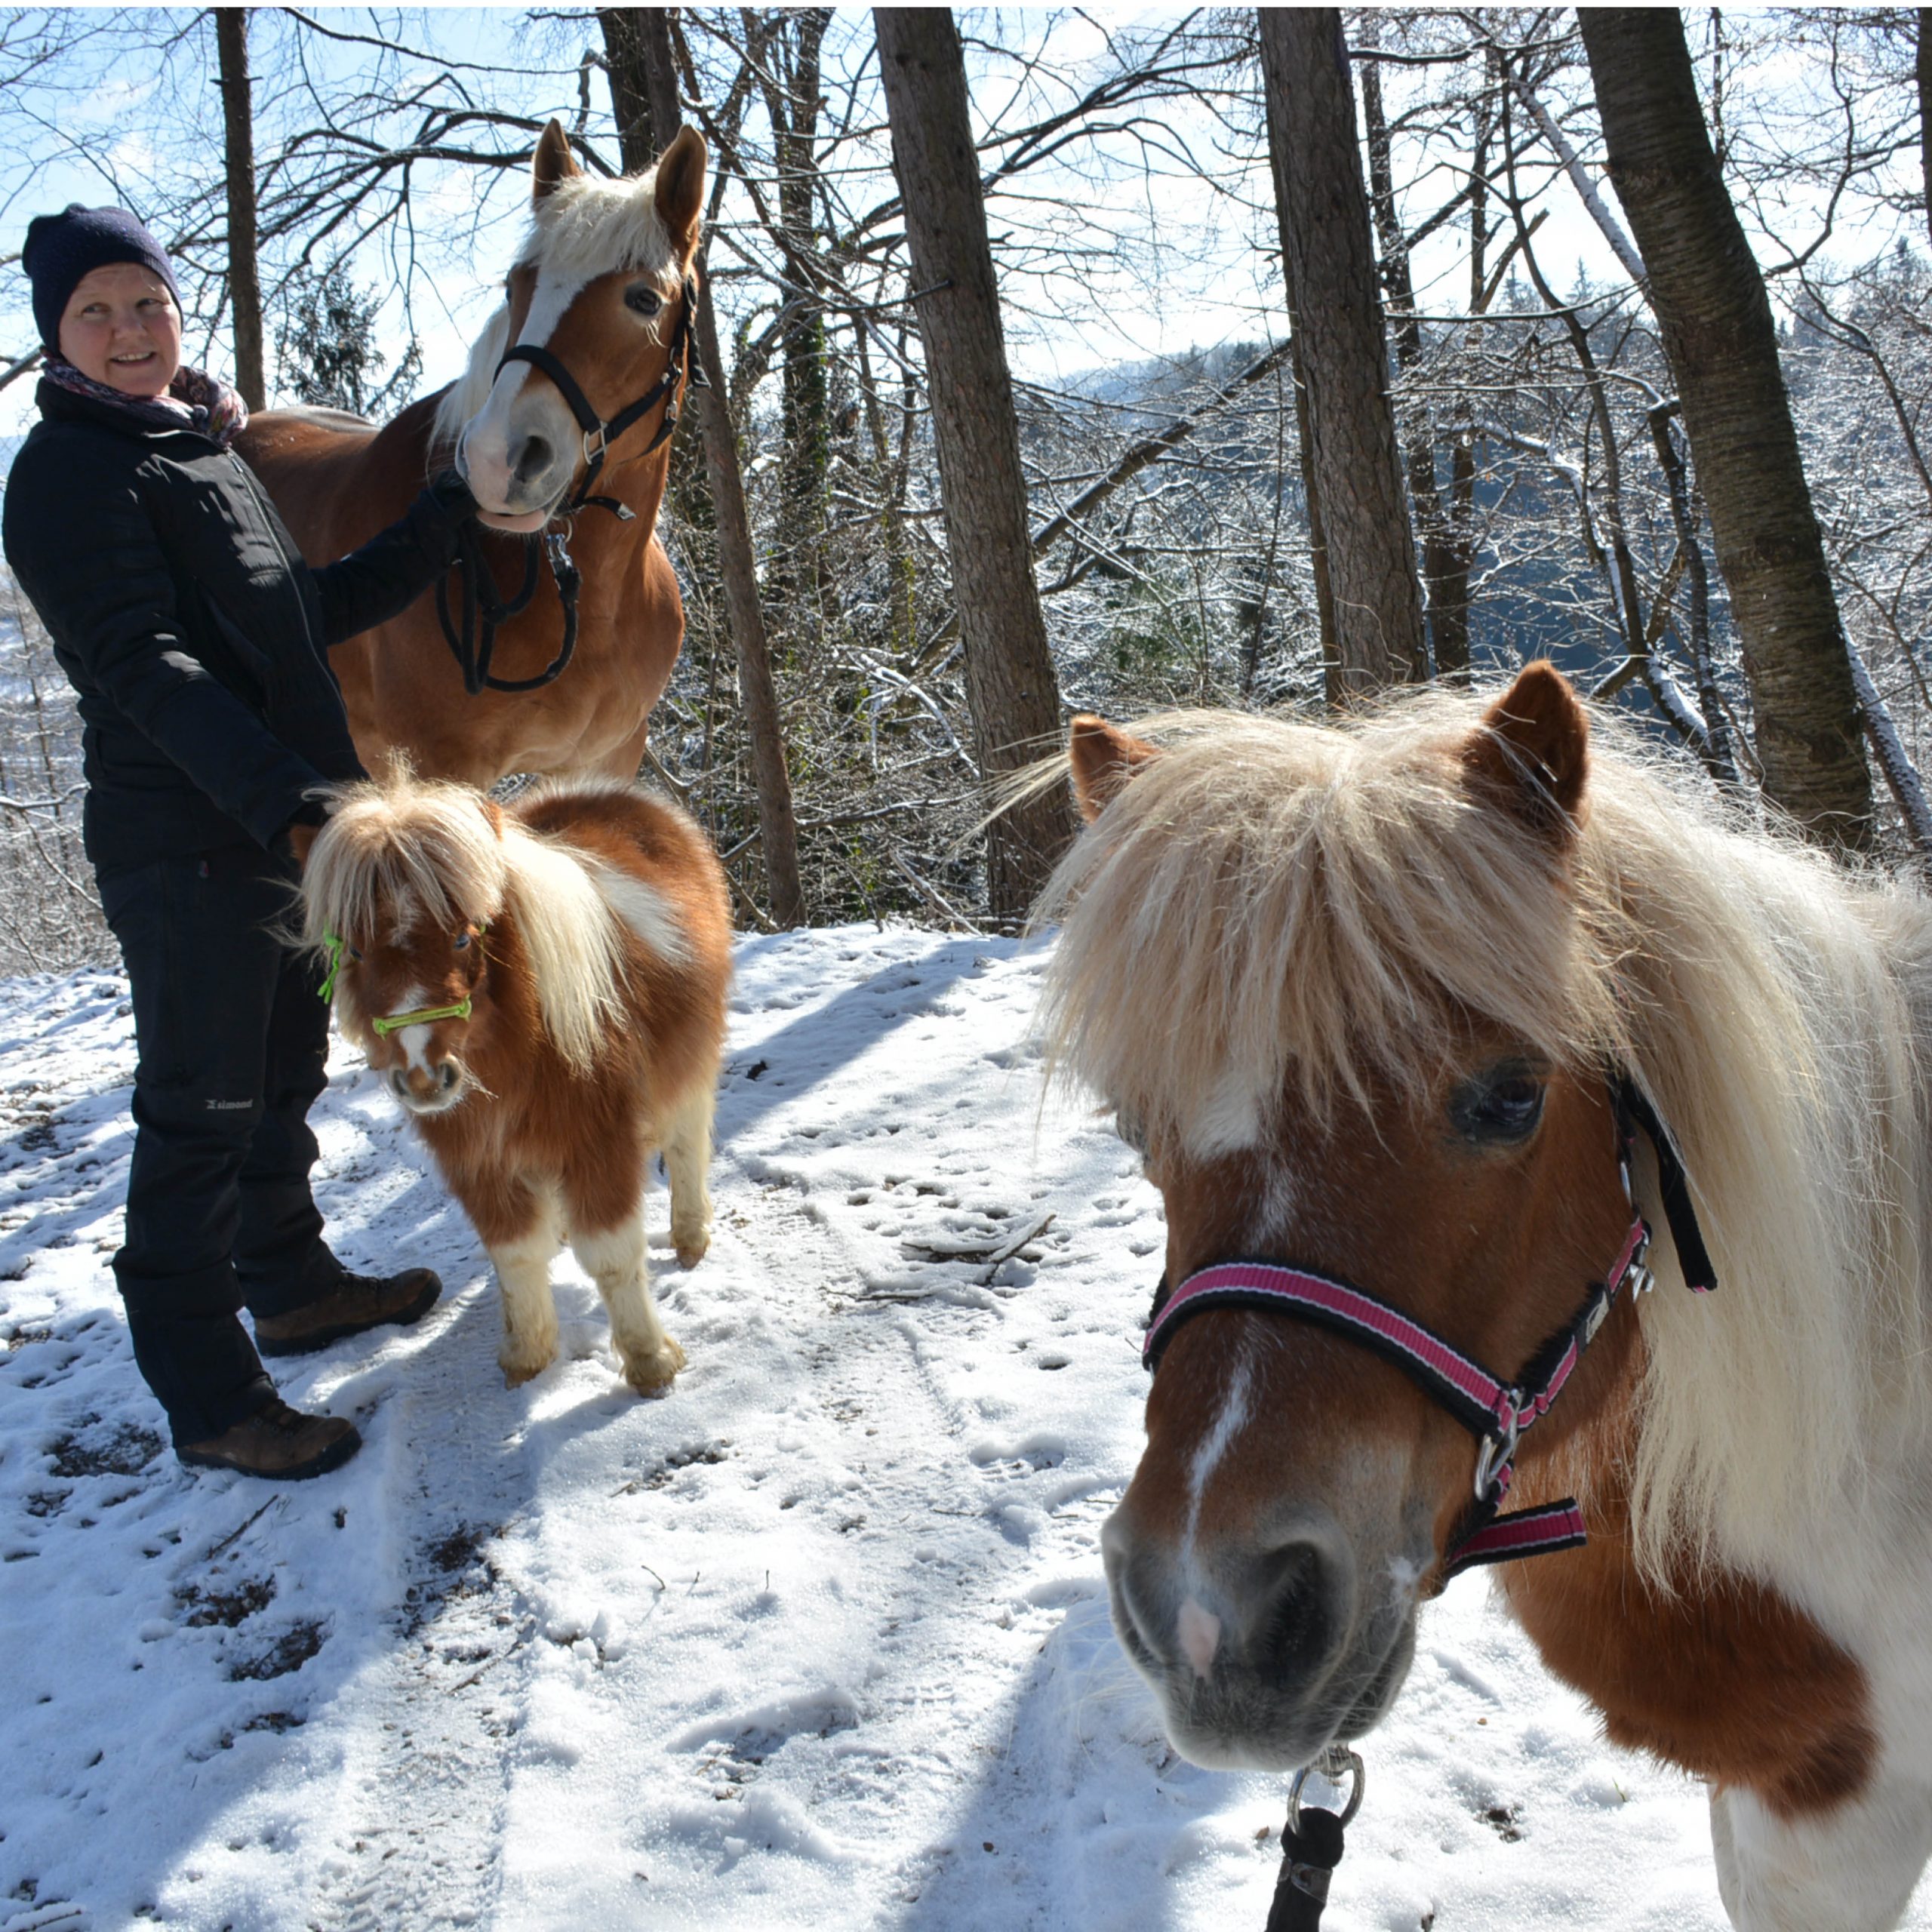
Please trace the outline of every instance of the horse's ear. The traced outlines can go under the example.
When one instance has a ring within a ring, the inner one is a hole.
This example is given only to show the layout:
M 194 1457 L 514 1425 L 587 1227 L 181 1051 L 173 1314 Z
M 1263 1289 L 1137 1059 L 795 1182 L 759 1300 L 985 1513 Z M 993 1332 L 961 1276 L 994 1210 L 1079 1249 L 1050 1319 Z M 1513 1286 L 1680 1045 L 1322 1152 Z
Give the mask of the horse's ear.
M 696 128 L 686 125 L 674 137 L 657 162 L 654 192 L 655 206 L 681 262 L 688 259 L 696 245 L 702 211 L 708 155 L 706 142 Z
M 1084 819 L 1091 823 L 1141 768 L 1160 755 L 1158 748 L 1135 737 L 1096 715 L 1084 713 L 1072 718 L 1069 728 L 1069 754 L 1076 798 Z
M 538 140 L 533 162 L 533 202 L 542 202 L 565 180 L 581 173 L 571 150 L 569 140 L 561 123 L 553 118 L 546 125 Z
M 1462 754 L 1469 777 L 1485 793 L 1528 824 L 1566 845 L 1573 838 L 1581 817 L 1589 766 L 1589 718 L 1568 681 L 1549 661 L 1539 660 L 1526 666 L 1506 692 L 1491 706 Z

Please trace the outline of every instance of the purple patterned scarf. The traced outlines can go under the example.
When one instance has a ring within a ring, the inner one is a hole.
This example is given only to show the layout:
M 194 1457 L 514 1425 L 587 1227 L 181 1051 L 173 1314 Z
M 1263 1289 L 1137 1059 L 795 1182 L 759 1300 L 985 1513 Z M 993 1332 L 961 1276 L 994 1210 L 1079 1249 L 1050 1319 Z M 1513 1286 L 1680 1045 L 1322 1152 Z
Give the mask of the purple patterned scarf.
M 226 448 L 247 425 L 250 413 L 239 394 L 231 386 L 201 370 L 183 366 L 175 376 L 165 395 L 152 398 L 136 398 L 90 378 L 58 355 L 48 355 L 42 367 L 45 378 L 69 392 L 117 407 L 143 423 L 155 428 L 193 429 Z

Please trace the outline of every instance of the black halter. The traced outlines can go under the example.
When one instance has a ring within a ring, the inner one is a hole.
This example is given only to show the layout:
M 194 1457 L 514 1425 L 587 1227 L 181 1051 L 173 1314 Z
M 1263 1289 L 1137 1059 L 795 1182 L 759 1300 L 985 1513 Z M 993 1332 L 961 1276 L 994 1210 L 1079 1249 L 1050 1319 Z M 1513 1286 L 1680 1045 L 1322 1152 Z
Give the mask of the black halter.
M 463 596 L 460 623 L 451 617 L 447 577 L 438 583 L 435 604 L 443 635 L 461 671 L 466 694 L 473 697 L 485 688 L 514 694 L 537 689 L 554 681 L 569 665 L 575 648 L 581 575 L 568 549 L 568 528 L 579 511 L 598 507 L 628 522 L 634 513 L 617 498 L 591 493 L 611 445 L 662 401 L 664 411 L 659 427 L 640 455 L 649 455 L 669 439 L 677 425 L 682 388 L 709 386 L 701 363 L 691 352 L 697 291 L 694 277 L 685 276 L 664 372 L 650 389 L 608 420 L 599 417 L 565 365 L 542 345 L 513 344 L 501 356 L 495 374 L 514 361 L 528 362 L 547 377 L 558 389 L 582 430 L 584 472 L 576 488 L 554 515 L 566 527 L 522 536 L 523 578 L 518 592 L 506 598 L 498 589 L 481 528 L 467 524 L 459 537 L 457 569 Z M 525 679 L 503 679 L 491 674 L 497 628 L 528 608 L 536 592 L 540 543 L 549 559 L 563 615 L 564 632 L 558 653 L 542 672 Z

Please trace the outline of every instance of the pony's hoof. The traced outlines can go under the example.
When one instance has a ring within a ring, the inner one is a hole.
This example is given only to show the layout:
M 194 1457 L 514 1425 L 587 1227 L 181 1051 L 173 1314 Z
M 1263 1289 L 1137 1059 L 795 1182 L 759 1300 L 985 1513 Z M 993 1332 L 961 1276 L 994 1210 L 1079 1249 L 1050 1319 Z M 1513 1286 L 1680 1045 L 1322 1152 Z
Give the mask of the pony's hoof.
M 549 1366 L 552 1356 L 534 1362 L 500 1359 L 506 1388 L 513 1389 L 535 1378 Z
M 694 1266 L 703 1259 L 708 1252 L 711 1238 L 711 1230 L 707 1225 L 693 1234 L 673 1229 L 673 1239 L 677 1260 L 681 1266 L 688 1269 Z
M 675 1340 L 666 1335 L 660 1347 L 648 1355 L 629 1358 L 623 1364 L 624 1380 L 639 1395 L 654 1396 L 668 1393 L 677 1374 L 686 1366 L 686 1355 Z

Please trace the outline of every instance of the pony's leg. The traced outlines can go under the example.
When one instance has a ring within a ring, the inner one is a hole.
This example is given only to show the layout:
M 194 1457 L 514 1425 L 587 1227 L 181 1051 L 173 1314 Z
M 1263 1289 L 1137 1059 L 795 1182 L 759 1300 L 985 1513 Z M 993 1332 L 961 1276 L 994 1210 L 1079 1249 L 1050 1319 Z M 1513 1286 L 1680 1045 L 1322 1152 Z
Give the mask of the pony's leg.
M 508 1386 L 515 1387 L 541 1372 L 556 1357 L 558 1327 L 549 1278 L 549 1263 L 563 1245 L 558 1204 L 554 1191 L 518 1184 L 515 1192 L 528 1200 L 528 1215 L 515 1215 L 512 1201 L 500 1204 L 495 1220 L 500 1224 L 522 1220 L 521 1229 L 486 1242 L 498 1278 L 504 1324 L 504 1337 L 498 1356 Z
M 666 1123 L 663 1146 L 669 1177 L 672 1238 L 681 1265 L 693 1266 L 707 1253 L 711 1234 L 712 1207 L 707 1183 L 715 1100 L 715 1081 L 706 1078 L 681 1103 Z
M 594 1234 L 574 1233 L 571 1245 L 579 1262 L 595 1282 L 609 1313 L 613 1339 L 626 1383 L 641 1395 L 666 1393 L 687 1360 L 679 1345 L 664 1331 L 649 1286 L 643 1205 L 640 1198 L 629 1217 L 615 1227 Z
M 1932 1847 L 1932 1793 L 1918 1786 L 1882 1781 L 1857 1797 L 1816 1815 L 1782 1818 L 1748 1789 L 1736 1786 L 1712 1790 L 1710 1802 L 1712 1837 L 1721 1897 L 1737 1932 L 1888 1932 L 1900 1924 Z

